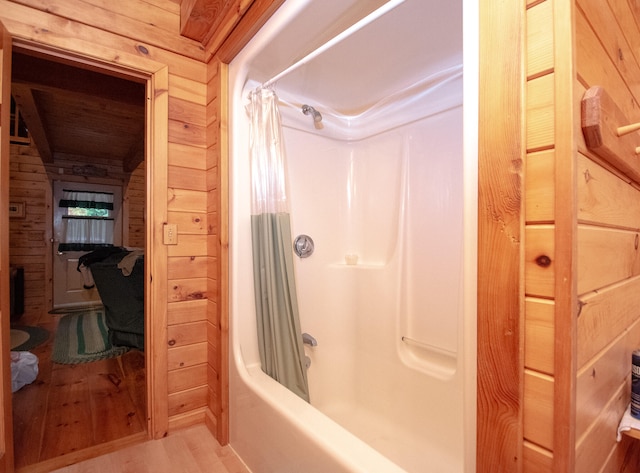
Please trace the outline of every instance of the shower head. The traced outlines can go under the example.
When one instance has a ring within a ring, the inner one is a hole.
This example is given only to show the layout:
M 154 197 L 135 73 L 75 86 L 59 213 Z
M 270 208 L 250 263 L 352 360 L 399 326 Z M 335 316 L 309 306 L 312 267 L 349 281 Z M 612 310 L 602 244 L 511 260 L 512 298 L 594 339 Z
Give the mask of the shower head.
M 302 106 L 302 112 L 306 115 L 312 115 L 314 123 L 320 123 L 322 120 L 322 115 L 313 107 L 306 104 Z

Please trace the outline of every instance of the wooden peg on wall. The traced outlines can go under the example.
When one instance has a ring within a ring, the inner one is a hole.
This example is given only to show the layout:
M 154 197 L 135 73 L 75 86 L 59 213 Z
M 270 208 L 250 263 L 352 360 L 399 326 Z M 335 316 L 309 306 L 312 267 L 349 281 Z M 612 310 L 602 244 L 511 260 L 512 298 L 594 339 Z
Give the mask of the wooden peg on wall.
M 618 137 L 620 137 L 633 132 L 636 131 L 640 130 L 640 122 L 632 124 L 618 127 L 616 133 Z
M 601 86 L 593 86 L 586 91 L 581 102 L 581 126 L 586 145 L 589 150 L 629 177 L 636 182 L 640 183 L 640 161 L 637 157 L 640 153 L 640 134 L 632 132 L 640 130 L 640 122 L 636 123 L 629 119 L 606 91 Z

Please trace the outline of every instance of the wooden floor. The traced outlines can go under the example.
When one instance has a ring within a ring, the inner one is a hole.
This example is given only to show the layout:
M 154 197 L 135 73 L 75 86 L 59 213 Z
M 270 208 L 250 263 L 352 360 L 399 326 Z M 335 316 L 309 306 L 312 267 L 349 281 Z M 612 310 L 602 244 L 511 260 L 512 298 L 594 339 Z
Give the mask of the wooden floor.
M 50 334 L 47 342 L 30 351 L 39 357 L 39 374 L 34 383 L 25 386 L 13 395 L 14 450 L 16 471 L 23 472 L 49 471 L 77 458 L 82 458 L 146 439 L 144 353 L 134 350 L 118 358 L 77 365 L 63 365 L 50 362 L 56 326 L 62 315 L 40 314 L 25 314 L 15 323 L 19 325 L 36 325 L 47 329 Z
M 173 473 L 251 473 L 228 446 L 221 447 L 213 436 L 203 424 L 171 433 L 161 440 L 152 440 L 54 471 L 56 473 Z

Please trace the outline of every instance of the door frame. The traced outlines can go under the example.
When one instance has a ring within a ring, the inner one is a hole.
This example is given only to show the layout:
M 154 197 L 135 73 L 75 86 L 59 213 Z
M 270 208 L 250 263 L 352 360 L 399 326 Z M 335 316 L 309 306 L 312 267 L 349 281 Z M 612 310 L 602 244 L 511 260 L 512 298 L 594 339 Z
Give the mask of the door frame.
M 168 395 L 167 372 L 168 366 L 167 339 L 167 286 L 168 282 L 167 263 L 168 251 L 162 240 L 162 226 L 168 217 L 168 101 L 169 76 L 168 65 L 133 55 L 128 55 L 116 50 L 104 51 L 102 47 L 93 57 L 81 49 L 73 50 L 76 44 L 67 43 L 64 49 L 27 39 L 21 38 L 0 22 L 0 33 L 3 37 L 4 47 L 8 44 L 11 51 L 20 50 L 107 74 L 115 75 L 146 84 L 145 145 L 146 180 L 146 199 L 145 210 L 146 218 L 145 299 L 145 346 L 147 437 L 156 439 L 164 437 L 168 429 Z M 2 391 L 0 395 L 4 414 L 0 420 L 0 471 L 13 471 L 13 430 L 10 374 L 9 317 L 5 316 L 0 324 Z M 9 137 L 3 125 L 0 146 L 0 207 L 0 222 L 8 219 L 8 206 Z M 2 314 L 8 314 L 9 287 L 8 272 L 8 229 L 4 238 L 0 234 L 0 265 L 0 297 Z M 8 117 L 8 107 L 2 107 L 2 117 Z

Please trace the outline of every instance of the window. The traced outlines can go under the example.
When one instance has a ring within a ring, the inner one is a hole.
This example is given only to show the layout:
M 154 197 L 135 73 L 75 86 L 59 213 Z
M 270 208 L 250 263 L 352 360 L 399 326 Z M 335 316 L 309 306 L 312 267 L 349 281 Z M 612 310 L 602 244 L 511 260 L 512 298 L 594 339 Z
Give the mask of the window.
M 59 251 L 91 251 L 97 248 L 107 246 L 113 246 L 114 240 L 114 220 L 113 216 L 114 206 L 114 197 L 113 193 L 63 189 L 63 194 L 58 206 L 65 211 L 62 217 L 63 228 L 61 241 L 59 245 Z

